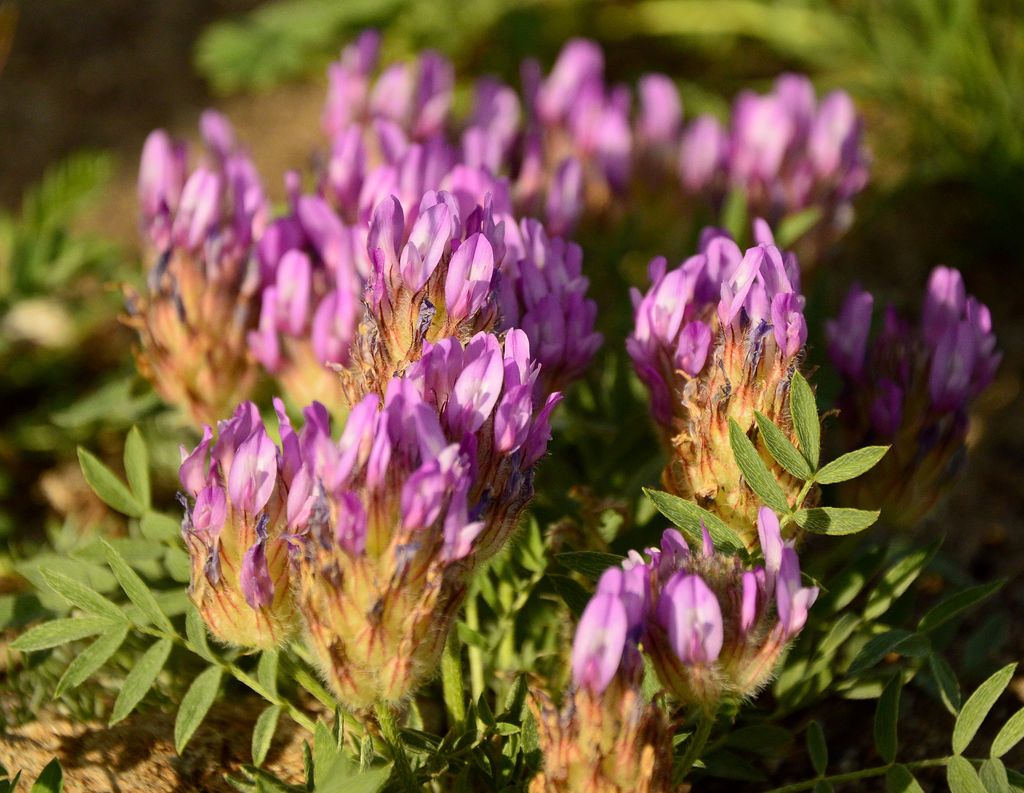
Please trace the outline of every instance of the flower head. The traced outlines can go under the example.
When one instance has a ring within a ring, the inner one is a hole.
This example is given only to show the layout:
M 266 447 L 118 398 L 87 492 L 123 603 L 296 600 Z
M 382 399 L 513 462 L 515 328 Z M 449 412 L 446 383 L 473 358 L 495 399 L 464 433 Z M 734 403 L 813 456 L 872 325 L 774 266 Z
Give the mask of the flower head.
M 255 370 L 247 355 L 245 337 L 257 318 L 259 279 L 250 262 L 253 247 L 266 228 L 269 206 L 252 162 L 237 145 L 227 119 L 209 110 L 202 116 L 201 127 L 208 151 L 204 161 L 187 174 L 185 146 L 158 130 L 149 136 L 143 150 L 139 181 L 139 197 L 146 248 L 155 259 L 143 295 L 126 286 L 128 316 L 125 321 L 139 333 L 140 346 L 136 356 L 138 367 L 165 400 L 187 411 L 197 423 L 210 423 L 226 414 L 231 406 L 247 396 L 254 383 Z
M 304 485 L 287 451 L 274 446 L 253 403 L 241 404 L 230 419 L 218 423 L 216 442 L 208 425 L 199 445 L 189 453 L 183 448 L 180 475 L 186 512 L 182 531 L 193 564 L 189 594 L 211 632 L 222 641 L 244 647 L 272 648 L 293 634 L 296 620 L 289 577 L 288 542 L 290 504 Z M 291 430 L 279 405 L 282 432 Z
M 282 433 L 282 442 L 300 450 L 309 507 L 295 508 L 295 532 L 299 537 L 296 592 L 311 646 L 326 677 L 342 701 L 361 708 L 378 701 L 398 702 L 433 672 L 472 571 L 505 544 L 532 494 L 533 466 L 544 453 L 550 432 L 549 418 L 558 394 L 541 403 L 532 396 L 538 371 L 524 333 L 511 329 L 502 341 L 487 332 L 474 335 L 465 344 L 450 336 L 434 344 L 426 341 L 420 358 L 385 386 L 382 399 L 371 393 L 353 406 L 339 441 L 332 441 L 320 407 L 307 409 L 307 425 L 301 436 Z
M 867 182 L 868 160 L 862 138 L 862 123 L 848 94 L 838 90 L 817 101 L 810 79 L 802 75 L 782 74 L 767 94 L 744 91 L 735 98 L 728 130 L 711 116 L 699 116 L 684 130 L 680 152 L 679 171 L 684 192 L 702 196 L 719 207 L 729 189 L 742 190 L 751 213 L 776 224 L 786 215 L 815 206 L 823 213 L 814 232 L 825 241 L 849 225 L 852 199 L 861 191 Z
M 661 681 L 671 695 L 685 703 L 713 709 L 722 698 L 754 696 L 769 679 L 785 645 L 801 630 L 819 590 L 802 585 L 796 550 L 782 540 L 776 515 L 762 507 L 757 518 L 757 534 L 762 545 L 763 566 L 751 566 L 732 556 L 716 552 L 706 531 L 700 548 L 692 551 L 675 528 L 665 531 L 660 547 L 648 549 L 646 559 L 633 552 L 620 568 L 606 570 L 578 628 L 573 657 L 574 682 L 600 694 L 619 675 L 630 675 L 640 648 L 649 655 Z
M 888 307 L 881 331 L 869 340 L 874 298 L 858 286 L 852 287 L 837 318 L 827 323 L 828 352 L 844 380 L 840 417 L 850 442 L 891 444 L 893 448 L 874 470 L 845 486 L 855 502 L 880 506 L 887 520 L 906 527 L 918 523 L 933 506 L 959 468 L 967 432 L 968 414 L 972 403 L 993 380 L 1001 359 L 987 306 L 967 294 L 961 274 L 955 269 L 939 266 L 932 271 L 925 294 L 919 323 L 916 327 Z
M 789 426 L 788 397 L 790 379 L 803 354 L 808 329 L 803 314 L 804 299 L 799 290 L 799 269 L 794 256 L 777 249 L 766 226 L 757 224 L 761 242 L 743 253 L 728 236 L 714 228 L 704 231 L 699 252 L 670 272 L 663 257 L 650 262 L 651 286 L 646 295 L 634 290 L 634 330 L 626 343 L 638 374 L 650 391 L 652 413 L 666 443 L 672 447 L 673 458 L 665 472 L 666 484 L 680 496 L 692 498 L 721 516 L 751 544 L 755 539 L 751 530 L 759 501 L 742 481 L 732 453 L 729 438 L 729 420 L 735 421 L 745 433 L 756 433 L 755 412 L 759 411 L 781 426 Z M 775 472 L 788 495 L 795 497 L 799 484 L 779 467 Z

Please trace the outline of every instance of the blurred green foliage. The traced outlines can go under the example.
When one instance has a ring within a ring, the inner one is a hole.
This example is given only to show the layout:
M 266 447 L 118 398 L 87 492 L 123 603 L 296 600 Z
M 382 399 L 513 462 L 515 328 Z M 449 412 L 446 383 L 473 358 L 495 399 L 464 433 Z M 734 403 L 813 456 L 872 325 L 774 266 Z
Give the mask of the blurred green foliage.
M 915 153 L 908 166 L 930 176 L 1024 168 L 1024 18 L 1017 0 L 905 0 L 896 3 L 881 0 L 645 0 L 641 2 L 569 0 L 512 2 L 493 0 L 466 3 L 455 0 L 377 0 L 334 3 L 327 0 L 276 0 L 242 18 L 212 25 L 199 40 L 196 58 L 201 73 L 221 92 L 260 89 L 321 70 L 343 43 L 366 25 L 387 27 L 388 58 L 431 46 L 452 58 L 460 69 L 495 72 L 514 81 L 522 56 L 552 57 L 566 37 L 586 34 L 605 44 L 613 77 L 636 61 L 649 68 L 660 68 L 680 80 L 690 109 L 723 109 L 725 97 L 709 94 L 707 76 L 712 73 L 716 87 L 737 87 L 787 68 L 810 72 L 821 86 L 843 86 L 865 104 L 880 152 L 888 164 L 899 164 L 908 152 Z M 631 60 L 630 53 L 640 48 L 647 57 Z M 900 169 L 881 176 L 891 182 Z
M 117 394 L 108 393 L 101 410 L 90 417 L 70 406 L 91 389 L 110 382 L 114 373 L 132 376 L 126 335 L 116 319 L 121 296 L 112 286 L 124 276 L 127 259 L 114 243 L 78 229 L 84 214 L 98 202 L 111 176 L 113 159 L 105 153 L 80 153 L 52 166 L 38 184 L 27 190 L 18 215 L 0 214 L 0 371 L 0 391 L 0 536 L 18 524 L 22 537 L 40 532 L 43 523 L 38 478 L 45 471 L 73 457 L 75 442 L 92 439 L 101 428 L 126 428 L 142 406 L 130 396 L 130 382 L 124 380 Z M 143 398 L 150 408 L 157 403 L 151 395 Z

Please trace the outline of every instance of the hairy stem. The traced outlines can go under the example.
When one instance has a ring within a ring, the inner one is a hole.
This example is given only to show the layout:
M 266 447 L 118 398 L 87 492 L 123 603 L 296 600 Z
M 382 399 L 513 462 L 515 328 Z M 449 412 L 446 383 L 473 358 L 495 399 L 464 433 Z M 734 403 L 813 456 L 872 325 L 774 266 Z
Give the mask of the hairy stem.
M 476 702 L 482 694 L 484 687 L 483 657 L 479 647 L 469 644 L 467 649 L 470 671 L 470 679 L 473 701 Z M 478 633 L 480 628 L 477 600 L 477 593 L 473 589 L 466 600 L 465 609 L 465 618 L 467 626 Z
M 376 703 L 374 710 L 376 719 L 384 739 L 390 747 L 394 764 L 394 773 L 402 788 L 410 793 L 415 793 L 420 790 L 416 782 L 399 730 L 395 714 L 391 707 L 384 703 Z
M 677 770 L 677 780 L 683 780 L 688 775 L 694 764 L 698 760 L 708 741 L 715 722 L 715 711 L 701 715 L 694 731 L 687 744 L 686 751 Z
M 466 715 L 463 684 L 463 677 L 461 657 L 461 644 L 456 630 L 452 630 L 445 645 L 441 665 L 443 694 L 452 728 L 459 729 L 464 725 Z

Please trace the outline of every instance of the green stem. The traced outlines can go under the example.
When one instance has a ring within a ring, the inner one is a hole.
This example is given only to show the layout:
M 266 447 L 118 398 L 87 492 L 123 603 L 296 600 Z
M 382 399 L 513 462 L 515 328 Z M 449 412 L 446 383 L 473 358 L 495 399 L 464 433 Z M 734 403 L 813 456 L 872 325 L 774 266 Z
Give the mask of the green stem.
M 694 764 L 698 760 L 708 741 L 715 722 L 715 711 L 701 715 L 693 734 L 687 743 L 687 747 L 677 772 L 677 779 L 681 781 L 688 775 Z
M 470 672 L 471 689 L 473 702 L 477 702 L 483 692 L 484 684 L 483 657 L 479 647 L 469 644 L 467 650 Z M 468 627 L 477 632 L 480 626 L 477 602 L 477 593 L 473 589 L 466 600 L 465 613 L 465 620 Z
M 833 784 L 840 784 L 884 775 L 897 763 L 892 763 L 858 771 L 817 778 L 772 789 L 767 793 L 797 793 L 801 791 L 811 790 L 820 782 L 825 782 Z M 912 770 L 947 766 L 949 757 L 931 759 L 897 764 Z M 972 764 L 980 764 L 980 760 L 971 760 Z
M 415 793 L 421 790 L 417 784 L 407 755 L 402 741 L 394 711 L 386 703 L 376 703 L 374 710 L 383 738 L 390 747 L 394 764 L 394 773 L 403 788 L 410 793 Z
M 278 706 L 285 710 L 293 720 L 311 733 L 315 731 L 315 722 L 306 714 L 292 703 L 273 692 L 268 691 L 251 676 L 232 663 L 223 660 L 214 655 L 208 657 L 189 641 L 175 632 L 171 633 L 147 626 L 132 625 L 137 632 L 171 640 L 195 654 L 215 664 L 270 703 Z
M 463 685 L 463 678 L 461 658 L 461 643 L 458 637 L 457 631 L 453 629 L 450 633 L 444 649 L 441 666 L 443 694 L 452 728 L 459 731 L 464 724 L 466 714 Z
M 797 511 L 801 509 L 806 498 L 814 484 L 815 483 L 813 477 L 806 481 L 799 493 L 795 504 L 794 511 Z

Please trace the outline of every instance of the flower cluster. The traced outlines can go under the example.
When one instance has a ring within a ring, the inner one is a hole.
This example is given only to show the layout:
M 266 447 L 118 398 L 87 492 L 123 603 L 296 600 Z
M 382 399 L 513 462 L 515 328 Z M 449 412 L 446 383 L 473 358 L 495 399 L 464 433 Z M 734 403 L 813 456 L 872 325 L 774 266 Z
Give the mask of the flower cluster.
M 609 87 L 605 85 L 603 53 L 597 44 L 583 39 L 574 39 L 565 45 L 548 76 L 543 77 L 538 63 L 528 61 L 524 66 L 525 98 L 531 115 L 524 134 L 521 168 L 515 183 L 517 201 L 538 211 L 542 204 L 548 221 L 556 231 L 568 231 L 583 211 L 600 212 L 607 207 L 614 192 L 623 192 L 629 180 L 633 145 L 629 119 L 630 93 L 626 86 Z
M 530 793 L 668 793 L 676 788 L 672 780 L 673 757 L 673 729 L 666 712 L 659 702 L 646 702 L 642 689 L 643 661 L 630 667 L 624 667 L 603 692 L 596 693 L 585 687 L 575 687 L 566 694 L 566 701 L 559 710 L 548 694 L 539 690 L 533 691 L 530 703 L 538 728 L 538 736 L 544 759 L 543 767 L 530 783 Z
M 799 269 L 794 256 L 778 250 L 766 225 L 759 222 L 755 227 L 760 243 L 744 252 L 722 231 L 710 228 L 703 233 L 698 253 L 670 272 L 663 257 L 652 260 L 650 267 L 651 287 L 646 294 L 633 290 L 635 325 L 626 345 L 637 372 L 651 393 L 652 415 L 674 456 L 664 474 L 666 485 L 680 496 L 694 500 L 720 515 L 751 544 L 758 500 L 742 481 L 730 448 L 729 419 L 734 420 L 745 433 L 756 432 L 755 410 L 762 413 L 779 426 L 789 426 L 788 397 L 791 375 L 800 361 L 807 336 L 807 326 L 803 314 L 804 299 L 799 290 Z M 787 495 L 795 498 L 800 484 L 777 465 L 775 472 Z
M 328 68 L 329 89 L 322 119 L 324 130 L 332 140 L 331 163 L 364 165 L 368 161 L 371 166 L 393 160 L 412 143 L 431 141 L 443 133 L 453 97 L 454 71 L 451 63 L 436 52 L 424 50 L 414 62 L 395 63 L 385 68 L 375 80 L 371 77 L 378 66 L 379 36 L 375 31 L 365 31 L 355 42 L 344 49 L 339 60 Z M 338 198 L 345 199 L 352 186 L 351 177 L 361 176 L 362 171 L 336 170 L 332 167 L 326 180 Z
M 251 159 L 235 144 L 233 132 L 223 117 L 209 110 L 201 119 L 201 130 L 209 154 L 188 174 L 185 146 L 158 129 L 146 140 L 139 177 L 139 198 L 148 252 L 157 259 L 149 273 L 146 295 L 127 288 L 128 324 L 137 330 L 141 344 L 136 356 L 140 372 L 149 379 L 163 398 L 187 411 L 198 422 L 212 422 L 228 413 L 231 407 L 250 393 L 257 372 L 246 352 L 246 335 L 255 319 L 258 304 L 259 276 L 251 264 L 251 247 L 260 237 L 268 221 L 269 205 Z
M 569 233 L 584 212 L 601 213 L 628 188 L 635 161 L 657 175 L 673 173 L 680 141 L 682 106 L 673 83 L 664 75 L 646 75 L 638 84 L 639 111 L 631 120 L 631 92 L 626 85 L 606 85 L 603 53 L 596 43 L 578 38 L 567 43 L 547 76 L 535 61 L 524 62 L 522 93 L 489 77 L 478 81 L 469 117 L 458 121 L 451 117 L 453 66 L 434 52 L 425 52 L 413 63 L 393 64 L 372 80 L 377 61 L 378 36 L 367 31 L 329 69 L 330 86 L 323 125 L 332 142 L 320 189 L 348 221 L 363 217 L 387 194 L 398 194 L 406 209 L 426 188 L 440 184 L 440 176 L 459 166 L 497 181 L 520 213 L 544 218 L 546 230 L 558 235 Z M 457 141 L 447 138 L 446 129 L 457 130 Z
M 303 488 L 294 461 L 273 444 L 254 404 L 248 401 L 238 406 L 232 418 L 218 423 L 216 443 L 210 426 L 206 426 L 201 442 L 190 452 L 183 448 L 179 474 L 186 510 L 182 531 L 192 562 L 190 596 L 211 632 L 224 642 L 247 647 L 273 648 L 295 631 L 295 609 L 289 582 L 289 533 L 293 527 L 296 493 Z
M 361 297 L 363 278 L 360 272 L 353 229 L 345 225 L 323 199 L 314 195 L 293 195 L 291 214 L 272 220 L 256 250 L 263 285 L 258 326 L 249 332 L 247 340 L 250 353 L 274 377 L 295 404 L 307 404 L 316 401 L 326 404 L 336 415 L 343 415 L 345 407 L 335 368 L 350 364 L 350 350 L 362 312 Z
M 645 653 L 666 693 L 679 703 L 713 714 L 723 702 L 752 697 L 769 681 L 787 644 L 804 626 L 819 589 L 802 586 L 799 562 L 793 546 L 782 541 L 778 518 L 769 508 L 760 508 L 756 528 L 765 564 L 751 567 L 737 557 L 716 552 L 706 529 L 700 550 L 691 551 L 678 529 L 665 530 L 660 547 L 647 548 L 645 557 L 633 550 L 620 566 L 606 569 L 578 624 L 572 650 L 572 686 L 560 713 L 541 695 L 536 707 L 546 765 L 535 781 L 535 790 L 671 790 L 672 756 L 664 743 L 673 732 L 658 701 L 646 702 L 642 693 Z
M 193 561 L 192 597 L 212 631 L 223 640 L 245 646 L 270 646 L 284 636 L 285 615 L 298 608 L 310 647 L 339 698 L 355 707 L 400 700 L 433 672 L 470 574 L 505 543 L 532 494 L 533 467 L 547 448 L 550 415 L 560 396 L 554 393 L 541 405 L 534 396 L 539 367 L 532 361 L 526 334 L 512 329 L 501 342 L 493 334 L 479 333 L 464 344 L 453 338 L 425 344 L 421 359 L 386 384 L 382 399 L 371 392 L 352 407 L 339 442 L 331 440 L 327 410 L 317 403 L 306 409 L 302 433 L 295 433 L 278 401 L 281 447 L 272 445 L 252 406 L 242 406 L 234 419 L 221 425 L 208 472 L 204 466 L 212 433 L 182 463 L 182 481 L 194 499 L 184 526 Z
M 868 166 L 862 135 L 862 124 L 851 99 L 844 91 L 833 91 L 818 103 L 812 83 L 805 75 L 783 74 L 776 81 L 772 91 L 764 95 L 746 90 L 736 98 L 728 131 L 712 116 L 701 116 L 689 123 L 683 133 L 679 162 L 680 179 L 685 192 L 706 197 L 718 205 L 730 189 L 742 189 L 751 214 L 767 218 L 773 225 L 790 213 L 815 206 L 822 210 L 821 228 L 830 232 L 842 230 L 851 220 L 850 201 L 866 186 Z
M 902 526 L 913 526 L 927 514 L 961 466 L 971 402 L 992 382 L 1001 359 L 988 308 L 967 292 L 959 270 L 937 266 L 930 277 L 918 326 L 914 327 L 891 307 L 886 309 L 881 330 L 869 344 L 874 299 L 856 284 L 850 291 L 837 318 L 827 323 L 828 353 L 845 382 L 840 402 L 842 424 L 849 441 L 892 444 L 892 450 L 873 471 L 845 486 L 855 502 L 880 506 L 887 521 Z
M 580 621 L 573 648 L 573 676 L 575 684 L 600 695 L 621 671 L 635 665 L 639 647 L 648 654 L 663 686 L 678 701 L 712 710 L 724 699 L 752 697 L 770 678 L 784 647 L 802 628 L 819 590 L 802 586 L 799 562 L 793 546 L 782 541 L 778 517 L 764 506 L 758 512 L 756 529 L 765 565 L 749 568 L 736 557 L 717 552 L 705 528 L 701 550 L 691 552 L 680 532 L 671 528 L 664 533 L 660 548 L 647 548 L 647 559 L 633 551 L 620 568 L 606 570 Z

